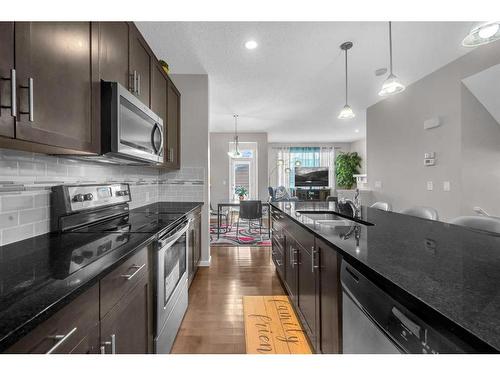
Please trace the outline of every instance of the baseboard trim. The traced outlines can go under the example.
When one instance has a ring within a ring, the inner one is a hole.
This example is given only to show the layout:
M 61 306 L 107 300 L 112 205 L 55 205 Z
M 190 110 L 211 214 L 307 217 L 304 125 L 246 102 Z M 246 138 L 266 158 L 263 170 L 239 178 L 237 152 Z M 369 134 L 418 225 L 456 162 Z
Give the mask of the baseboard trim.
M 211 256 L 210 256 L 208 261 L 202 260 L 199 262 L 199 266 L 202 267 L 209 267 L 211 264 Z

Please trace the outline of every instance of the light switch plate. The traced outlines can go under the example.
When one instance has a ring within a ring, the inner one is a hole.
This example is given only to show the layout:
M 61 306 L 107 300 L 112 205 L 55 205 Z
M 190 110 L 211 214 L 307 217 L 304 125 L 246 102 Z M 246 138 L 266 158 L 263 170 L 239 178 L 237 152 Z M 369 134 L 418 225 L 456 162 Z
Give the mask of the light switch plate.
M 432 191 L 433 189 L 433 181 L 427 181 L 427 189 L 428 191 Z
M 450 181 L 444 181 L 443 184 L 443 191 L 447 192 L 451 191 L 451 186 Z

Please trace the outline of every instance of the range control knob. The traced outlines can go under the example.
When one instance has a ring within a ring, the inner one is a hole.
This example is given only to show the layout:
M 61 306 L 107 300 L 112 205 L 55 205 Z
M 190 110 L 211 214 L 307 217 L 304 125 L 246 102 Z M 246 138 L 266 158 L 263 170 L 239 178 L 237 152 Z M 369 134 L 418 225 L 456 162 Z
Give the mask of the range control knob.
M 84 195 L 82 194 L 77 194 L 73 197 L 73 201 L 76 202 L 83 202 L 84 200 Z
M 89 201 L 93 200 L 93 194 L 91 193 L 86 194 L 84 195 L 84 199 L 85 201 Z
M 128 195 L 128 191 L 126 190 L 120 190 L 116 192 L 116 195 L 121 197 L 122 196 L 126 196 Z

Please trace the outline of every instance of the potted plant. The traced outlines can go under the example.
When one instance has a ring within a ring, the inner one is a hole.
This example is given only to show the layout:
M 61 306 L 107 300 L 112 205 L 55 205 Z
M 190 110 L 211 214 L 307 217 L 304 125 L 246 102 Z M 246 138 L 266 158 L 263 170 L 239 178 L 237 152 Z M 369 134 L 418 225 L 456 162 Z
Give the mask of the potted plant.
M 337 155 L 335 162 L 336 183 L 339 188 L 350 189 L 352 188 L 356 181 L 356 178 L 352 175 L 359 174 L 359 170 L 357 169 L 361 167 L 361 158 L 357 152 L 342 152 Z
M 243 186 L 237 186 L 235 189 L 235 194 L 237 194 L 238 195 L 240 200 L 244 200 L 245 196 L 248 194 L 248 190 Z

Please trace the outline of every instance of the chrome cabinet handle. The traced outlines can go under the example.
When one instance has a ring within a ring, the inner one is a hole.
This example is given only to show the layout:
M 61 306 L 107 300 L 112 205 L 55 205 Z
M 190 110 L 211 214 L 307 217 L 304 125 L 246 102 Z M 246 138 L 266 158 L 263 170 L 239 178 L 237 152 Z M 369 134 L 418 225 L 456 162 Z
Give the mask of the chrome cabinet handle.
M 105 341 L 101 347 L 101 354 L 106 354 L 106 350 L 105 347 L 109 345 L 110 347 L 111 345 L 111 354 L 116 354 L 116 337 L 115 333 L 110 335 L 111 341 Z
M 134 265 L 129 268 L 132 269 L 136 269 L 136 271 L 131 274 L 125 274 L 121 275 L 121 277 L 127 279 L 125 280 L 130 280 L 135 276 L 144 268 L 146 264 L 144 264 L 141 266 Z
M 51 339 L 57 340 L 56 344 L 49 349 L 46 353 L 47 354 L 51 354 L 60 347 L 63 343 L 69 339 L 71 335 L 72 335 L 77 331 L 77 327 L 74 327 L 71 331 L 64 335 L 58 335 L 50 336 Z
M 174 161 L 174 150 L 173 148 L 169 148 L 169 161 L 172 162 Z
M 314 273 L 315 265 L 314 266 L 315 260 L 314 251 L 314 247 L 311 247 L 311 272 Z
M 137 95 L 140 95 L 141 93 L 141 78 L 140 74 L 137 73 Z
M 12 82 L 11 83 L 11 105 L 9 106 L 1 105 L 1 108 L 10 108 L 11 110 L 11 116 L 16 118 L 17 114 L 17 102 L 16 87 L 17 87 L 16 80 L 16 70 L 11 68 L 10 73 L 10 78 L 8 78 L 2 77 L 1 80 L 8 81 Z M 0 104 L 1 102 L 1 97 L 0 99 Z M 0 117 L 1 115 L 1 110 L 0 112 Z M 0 93 L 1 95 L 1 90 Z
M 137 92 L 137 72 L 138 71 L 134 70 L 132 76 L 132 81 L 133 79 L 132 86 L 132 93 L 136 94 Z

